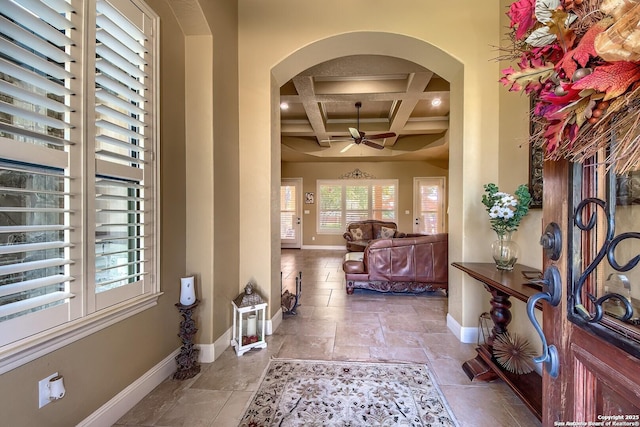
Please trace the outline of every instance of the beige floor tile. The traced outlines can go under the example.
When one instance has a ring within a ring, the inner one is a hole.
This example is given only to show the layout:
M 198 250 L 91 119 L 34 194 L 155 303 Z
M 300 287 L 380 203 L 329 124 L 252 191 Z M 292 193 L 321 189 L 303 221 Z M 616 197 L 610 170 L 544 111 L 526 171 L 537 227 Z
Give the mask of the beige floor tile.
M 277 358 L 303 359 L 310 360 L 330 360 L 334 345 L 334 338 L 307 336 L 303 336 L 287 335 L 279 353 L 277 354 Z
M 332 359 L 334 360 L 357 361 L 368 361 L 372 359 L 370 352 L 369 347 L 363 346 L 335 346 L 333 350 Z
M 188 389 L 183 391 L 181 395 L 173 406 L 164 413 L 160 419 L 156 422 L 155 426 L 166 426 L 205 427 L 209 427 L 224 406 L 231 395 L 231 391 L 202 390 Z
M 426 364 L 429 360 L 422 348 L 396 347 L 370 347 L 370 351 L 372 358 L 378 361 L 391 362 L 402 362 L 421 363 Z
M 234 391 L 229 398 L 212 423 L 212 427 L 237 427 L 244 412 L 254 394 L 253 392 Z
M 483 387 L 445 386 L 440 386 L 461 427 L 527 426 L 528 427 L 538 426 L 541 424 L 535 419 L 517 419 L 508 411 L 504 401 L 499 394 L 495 394 Z
M 338 324 L 336 332 L 336 346 L 360 346 L 369 347 L 373 346 L 382 347 L 386 346 L 381 326 L 370 325 L 365 323 L 359 324 L 347 323 L 349 324 Z

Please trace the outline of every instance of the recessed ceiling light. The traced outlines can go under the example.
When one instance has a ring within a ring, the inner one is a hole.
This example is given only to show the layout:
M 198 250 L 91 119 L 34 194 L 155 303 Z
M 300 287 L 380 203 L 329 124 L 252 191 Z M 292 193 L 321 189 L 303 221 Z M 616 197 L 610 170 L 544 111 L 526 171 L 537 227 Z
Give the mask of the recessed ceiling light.
M 435 98 L 431 101 L 431 105 L 435 107 L 441 105 L 442 101 L 440 98 Z
M 284 102 L 283 101 L 280 105 L 280 108 L 283 110 L 287 110 L 289 107 L 288 103 Z

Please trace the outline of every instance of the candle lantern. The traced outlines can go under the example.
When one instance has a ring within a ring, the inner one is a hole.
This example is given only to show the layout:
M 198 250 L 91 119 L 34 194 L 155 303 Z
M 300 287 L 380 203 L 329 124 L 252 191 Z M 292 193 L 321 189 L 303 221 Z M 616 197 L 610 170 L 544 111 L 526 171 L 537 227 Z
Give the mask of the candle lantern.
M 233 326 L 233 338 L 231 343 L 239 357 L 246 352 L 254 348 L 267 348 L 265 337 L 266 310 L 267 304 L 253 289 L 253 287 L 250 283 L 245 286 L 245 291 L 232 301 L 234 313 Z

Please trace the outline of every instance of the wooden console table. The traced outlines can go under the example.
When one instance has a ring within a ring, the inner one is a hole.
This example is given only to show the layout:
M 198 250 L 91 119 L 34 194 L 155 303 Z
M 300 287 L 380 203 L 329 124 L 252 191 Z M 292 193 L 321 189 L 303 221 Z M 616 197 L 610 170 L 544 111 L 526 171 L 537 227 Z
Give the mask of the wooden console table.
M 462 368 L 471 380 L 477 379 L 487 381 L 499 378 L 506 382 L 532 412 L 541 420 L 542 414 L 542 377 L 535 372 L 519 375 L 507 371 L 500 366 L 494 358 L 492 349 L 493 341 L 496 335 L 507 331 L 507 327 L 512 318 L 509 309 L 512 305 L 508 298 L 513 297 L 526 303 L 529 297 L 540 292 L 540 288 L 526 284 L 532 279 L 525 278 L 525 272 L 529 278 L 540 273 L 537 269 L 517 264 L 512 271 L 498 270 L 494 263 L 477 263 L 455 262 L 453 266 L 463 271 L 483 284 L 486 290 L 492 295 L 491 302 L 491 315 L 494 325 L 487 342 L 477 347 L 477 356 L 463 364 Z M 535 308 L 541 309 L 538 303 Z

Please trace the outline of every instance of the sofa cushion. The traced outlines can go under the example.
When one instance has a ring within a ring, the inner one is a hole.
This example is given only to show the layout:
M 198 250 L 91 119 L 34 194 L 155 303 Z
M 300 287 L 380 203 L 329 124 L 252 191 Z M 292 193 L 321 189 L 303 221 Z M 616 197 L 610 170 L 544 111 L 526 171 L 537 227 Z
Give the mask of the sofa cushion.
M 393 228 L 382 226 L 380 228 L 380 234 L 379 238 L 385 239 L 389 239 L 394 237 L 396 230 Z
M 357 227 L 359 228 L 354 228 L 350 229 L 350 232 L 353 240 L 355 241 L 359 240 L 363 240 L 364 236 L 364 233 L 362 229 L 362 228 Z
M 381 236 L 381 232 L 383 227 L 388 229 L 397 230 L 397 225 L 391 222 L 374 222 L 376 223 L 372 223 L 372 234 L 371 239 L 377 239 L 382 238 Z

